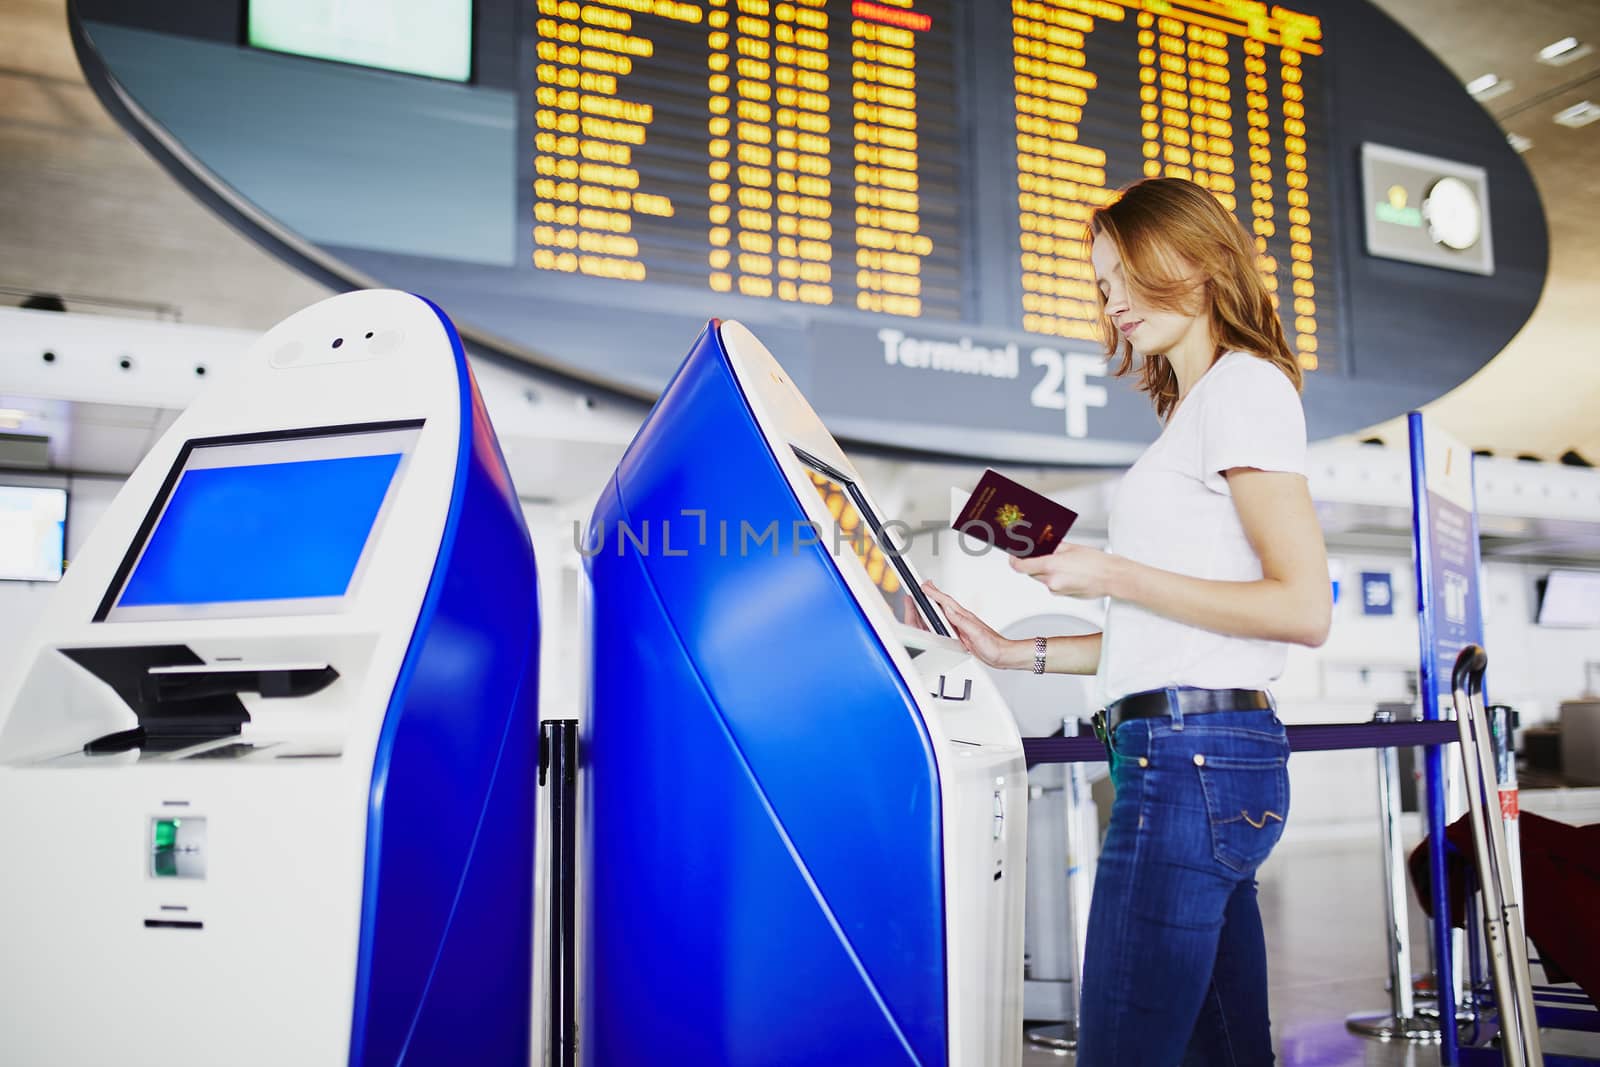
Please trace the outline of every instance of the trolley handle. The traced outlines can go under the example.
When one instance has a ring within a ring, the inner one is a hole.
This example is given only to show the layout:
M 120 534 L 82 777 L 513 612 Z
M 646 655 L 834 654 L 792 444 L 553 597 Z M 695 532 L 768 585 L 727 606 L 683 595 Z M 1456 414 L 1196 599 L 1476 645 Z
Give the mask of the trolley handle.
M 1469 644 L 1462 649 L 1455 662 L 1452 672 L 1452 685 L 1454 690 L 1467 692 L 1469 698 L 1481 691 L 1483 677 L 1487 664 L 1487 655 L 1482 647 L 1474 644 Z

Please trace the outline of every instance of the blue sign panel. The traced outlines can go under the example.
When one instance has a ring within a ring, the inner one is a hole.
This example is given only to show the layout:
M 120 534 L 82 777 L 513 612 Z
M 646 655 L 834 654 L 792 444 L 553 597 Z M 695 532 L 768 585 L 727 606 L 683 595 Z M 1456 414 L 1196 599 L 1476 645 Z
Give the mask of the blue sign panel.
M 1484 644 L 1480 603 L 1478 534 L 1471 450 L 1413 412 L 1410 418 L 1419 617 L 1422 652 L 1421 675 L 1425 714 L 1449 718 L 1451 673 L 1457 654 L 1468 644 Z
M 1448 699 L 1452 668 L 1462 648 L 1469 644 L 1483 645 L 1483 631 L 1477 578 L 1478 566 L 1476 514 L 1430 491 L 1428 495 L 1430 547 L 1428 555 L 1431 578 L 1428 609 L 1431 616 L 1433 669 L 1433 678 L 1442 699 Z
M 1370 616 L 1391 616 L 1394 612 L 1392 577 L 1390 572 L 1365 572 L 1361 572 L 1362 605 L 1362 614 Z

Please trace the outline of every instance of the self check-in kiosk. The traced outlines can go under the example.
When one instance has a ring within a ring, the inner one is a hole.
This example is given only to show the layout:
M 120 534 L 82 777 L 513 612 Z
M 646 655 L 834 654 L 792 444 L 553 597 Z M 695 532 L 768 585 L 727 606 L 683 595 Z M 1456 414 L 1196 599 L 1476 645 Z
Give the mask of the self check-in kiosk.
M 1020 1063 L 1026 769 L 1016 726 L 982 667 L 961 648 L 894 548 L 860 476 L 774 357 L 739 323 L 711 323 L 649 416 L 599 500 L 584 547 L 592 584 L 593 691 L 585 753 L 586 837 L 583 1062 L 595 1067 L 667 1062 L 703 1065 L 850 1064 L 985 1067 Z
M 521 510 L 454 328 L 432 304 L 401 292 L 373 291 L 340 295 L 296 314 L 266 334 L 182 414 L 127 481 L 70 568 L 0 694 L 0 900 L 0 1061 L 23 1064 L 524 1064 L 528 1061 L 538 624 L 534 558 Z

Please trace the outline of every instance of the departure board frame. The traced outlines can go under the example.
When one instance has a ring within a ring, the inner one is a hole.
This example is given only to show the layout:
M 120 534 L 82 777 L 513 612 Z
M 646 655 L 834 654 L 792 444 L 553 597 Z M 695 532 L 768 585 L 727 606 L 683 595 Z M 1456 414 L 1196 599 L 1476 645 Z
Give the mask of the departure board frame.
M 684 345 L 710 318 L 738 319 L 760 335 L 838 437 L 857 446 L 1003 462 L 1117 466 L 1131 461 L 1161 426 L 1131 379 L 1114 379 L 1092 322 L 1098 301 L 1072 248 L 1093 205 L 1155 164 L 1187 167 L 1235 205 L 1275 286 L 1287 336 L 1307 369 L 1304 399 L 1312 438 L 1353 431 L 1427 402 L 1472 375 L 1516 333 L 1537 303 L 1549 263 L 1544 214 L 1527 168 L 1446 68 L 1367 0 L 1302 0 L 1277 6 L 1245 0 L 1020 0 L 981 5 L 932 0 L 542 0 L 483 0 L 475 40 L 482 77 L 467 87 L 237 48 L 240 27 L 211 9 L 186 37 L 183 18 L 122 0 L 77 0 L 73 39 L 99 97 L 180 181 L 276 254 L 336 288 L 384 284 L 426 293 L 450 311 L 471 346 L 625 404 L 655 396 L 671 379 Z M 1483 169 L 1490 181 L 1496 274 L 1473 278 L 1364 255 L 1356 164 L 1364 141 Z M 642 282 L 582 275 L 576 257 L 613 272 L 636 254 L 649 275 Z M 639 126 L 603 149 L 555 139 L 605 130 Z M 632 61 L 625 74 L 579 63 L 583 49 Z M 563 204 L 629 218 L 586 227 Z M 215 85 L 227 83 L 228 122 L 218 123 Z

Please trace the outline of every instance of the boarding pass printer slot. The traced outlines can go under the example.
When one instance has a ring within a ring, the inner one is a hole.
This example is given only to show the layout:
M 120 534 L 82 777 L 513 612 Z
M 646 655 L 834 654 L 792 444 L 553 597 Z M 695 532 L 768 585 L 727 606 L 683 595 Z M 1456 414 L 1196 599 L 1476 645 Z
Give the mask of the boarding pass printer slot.
M 338 678 L 338 672 L 327 663 L 297 663 L 275 664 L 232 662 L 206 663 L 187 645 L 160 645 L 62 649 L 61 653 L 111 687 L 136 715 L 140 725 L 89 740 L 83 747 L 86 754 L 100 755 L 138 749 L 155 752 L 171 751 L 239 734 L 250 717 L 239 697 L 240 693 L 255 693 L 264 698 L 302 697 L 321 691 Z
M 338 677 L 338 672 L 328 664 L 281 664 L 210 663 L 149 667 L 142 683 L 142 692 L 147 702 L 157 704 L 197 700 L 209 697 L 254 692 L 265 698 L 284 698 L 310 695 L 324 689 Z

